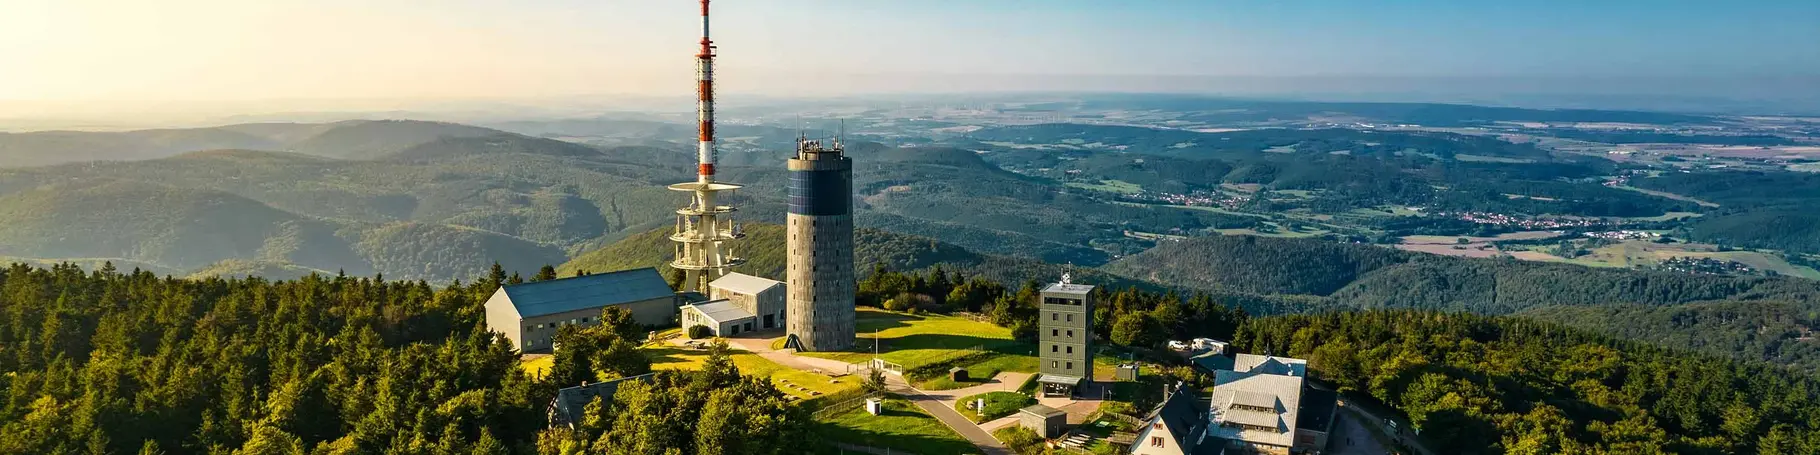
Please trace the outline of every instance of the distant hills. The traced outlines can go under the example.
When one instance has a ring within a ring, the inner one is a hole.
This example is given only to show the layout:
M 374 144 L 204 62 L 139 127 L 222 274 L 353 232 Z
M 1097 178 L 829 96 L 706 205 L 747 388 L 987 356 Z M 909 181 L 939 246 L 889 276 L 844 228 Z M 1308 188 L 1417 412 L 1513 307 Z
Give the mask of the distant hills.
M 983 254 L 930 238 L 871 229 L 857 229 L 855 235 L 855 260 L 863 275 L 870 273 L 874 265 L 897 271 L 917 271 L 939 266 L 945 270 L 986 277 L 1014 285 L 1028 280 L 1051 281 L 1070 271 L 1082 282 L 1118 287 L 1137 286 L 1160 287 L 1153 284 L 1114 275 L 1089 268 L 1073 267 L 1034 260 Z M 642 267 L 656 267 L 667 276 L 674 272 L 667 264 L 673 257 L 673 244 L 668 238 L 669 228 L 660 228 L 629 237 L 601 248 L 581 254 L 558 268 L 558 273 L 565 276 L 583 271 L 600 272 Z M 734 246 L 735 253 L 748 259 L 748 263 L 734 270 L 742 273 L 782 280 L 787 265 L 785 254 L 787 242 L 782 225 L 748 222 L 742 229 L 748 235 Z
M 404 120 L 353 120 L 324 124 L 275 123 L 233 125 L 205 128 L 144 130 L 120 132 L 52 131 L 20 133 L 0 133 L 0 167 L 29 167 L 89 161 L 130 161 L 162 158 L 193 151 L 225 149 L 284 151 L 341 159 L 375 159 L 441 138 L 479 137 L 509 134 L 498 130 L 451 123 Z

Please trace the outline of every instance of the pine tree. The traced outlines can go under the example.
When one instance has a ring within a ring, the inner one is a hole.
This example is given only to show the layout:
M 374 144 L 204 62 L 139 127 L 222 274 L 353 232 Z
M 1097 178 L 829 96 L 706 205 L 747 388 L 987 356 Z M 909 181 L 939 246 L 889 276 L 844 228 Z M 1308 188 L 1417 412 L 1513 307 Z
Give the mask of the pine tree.
M 539 270 L 537 274 L 532 277 L 531 281 L 536 282 L 540 281 L 553 280 L 557 278 L 557 273 L 554 267 L 550 265 L 544 265 Z

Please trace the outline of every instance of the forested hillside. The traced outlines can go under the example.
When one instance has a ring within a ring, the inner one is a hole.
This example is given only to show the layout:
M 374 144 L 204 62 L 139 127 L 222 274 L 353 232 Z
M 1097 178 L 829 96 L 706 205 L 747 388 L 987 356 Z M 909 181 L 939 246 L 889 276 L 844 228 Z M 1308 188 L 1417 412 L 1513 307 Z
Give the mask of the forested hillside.
M 1150 251 L 1122 259 L 1105 267 L 1110 272 L 1180 286 L 1203 289 L 1231 289 L 1262 294 L 1306 294 L 1330 297 L 1336 304 L 1365 308 L 1421 308 L 1499 314 L 1548 305 L 1605 305 L 1627 303 L 1660 306 L 1711 300 L 1786 300 L 1808 308 L 1820 306 L 1820 282 L 1796 278 L 1770 277 L 1735 277 L 1618 269 L 1500 259 L 1478 259 L 1428 255 L 1364 245 L 1349 245 L 1309 239 L 1278 239 L 1249 236 L 1215 236 L 1165 242 Z
M 661 372 L 649 383 L 623 386 L 612 403 L 590 405 L 587 417 L 574 428 L 548 429 L 546 408 L 558 387 L 651 371 L 651 361 L 622 335 L 641 332 L 624 312 L 602 314 L 610 324 L 587 328 L 564 327 L 552 374 L 532 379 L 518 367 L 518 352 L 484 326 L 482 302 L 507 278 L 498 268 L 473 284 L 436 289 L 422 282 L 314 277 L 277 284 L 266 280 L 164 279 L 148 273 L 122 274 L 109 268 L 91 273 L 69 266 L 39 269 L 18 265 L 0 271 L 0 391 L 0 454 L 475 454 L 712 453 L 791 454 L 818 447 L 810 419 L 765 379 L 742 377 L 722 347 L 709 355 L 700 372 Z
M 1720 453 L 1809 454 L 1820 450 L 1820 383 L 1812 375 L 1766 365 L 1676 352 L 1521 319 L 1407 311 L 1367 311 L 1252 319 L 1240 327 L 1233 344 L 1244 352 L 1270 352 L 1309 360 L 1312 376 L 1340 385 L 1340 389 L 1368 395 L 1408 415 L 1425 438 L 1436 443 L 1441 454 L 1593 454 Z
M 1809 306 L 1772 301 L 1722 301 L 1658 307 L 1629 304 L 1592 306 L 1561 306 L 1538 308 L 1521 312 L 1519 316 L 1554 322 L 1616 337 L 1720 355 L 1735 355 L 1741 358 L 1758 358 L 1820 372 L 1820 341 L 1815 340 L 1818 314 Z

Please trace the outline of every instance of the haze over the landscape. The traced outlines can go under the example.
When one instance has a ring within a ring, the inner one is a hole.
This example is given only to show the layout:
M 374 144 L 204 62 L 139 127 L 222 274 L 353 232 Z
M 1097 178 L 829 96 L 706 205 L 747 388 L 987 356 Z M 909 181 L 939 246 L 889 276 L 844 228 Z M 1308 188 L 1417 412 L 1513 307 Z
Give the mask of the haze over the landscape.
M 905 92 L 1102 91 L 1182 92 L 1413 101 L 1475 101 L 1529 105 L 1598 105 L 1597 95 L 1622 108 L 1644 95 L 1684 99 L 1743 99 L 1794 110 L 1820 96 L 1820 3 L 1782 0 L 1739 2 L 1688 1 L 1388 2 L 1310 1 L 1282 2 L 1170 1 L 1115 3 L 1085 1 L 855 2 L 818 1 L 726 1 L 716 34 L 723 48 L 721 90 L 729 95 L 824 96 Z M 270 1 L 186 0 L 147 2 L 86 0 L 10 0 L 0 18 L 0 116 L 142 112 L 426 109 L 454 100 L 534 100 L 555 105 L 574 95 L 688 96 L 693 40 L 698 31 L 691 2 L 607 1 Z
M 0 0 L 0 455 L 839 455 L 856 453 L 930 455 L 1807 455 L 1820 454 L 1820 8 L 1820 1 L 836 0 Z M 712 5 L 714 56 L 698 33 Z

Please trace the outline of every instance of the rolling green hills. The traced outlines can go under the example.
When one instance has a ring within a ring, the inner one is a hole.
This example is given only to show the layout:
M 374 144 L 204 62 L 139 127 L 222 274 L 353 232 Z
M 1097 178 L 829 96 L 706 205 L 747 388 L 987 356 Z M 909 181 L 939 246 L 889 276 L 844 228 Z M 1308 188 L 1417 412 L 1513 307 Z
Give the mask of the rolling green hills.
M 48 258 L 116 257 L 133 259 L 180 269 L 199 267 L 226 259 L 254 257 L 280 224 L 296 222 L 304 218 L 233 194 L 211 190 L 175 188 L 131 181 L 58 184 L 0 196 L 0 229 L 0 250 L 9 255 Z
M 1070 269 L 1079 281 L 1121 287 L 1155 285 L 1087 268 L 1075 268 L 1033 260 L 982 254 L 930 238 L 862 228 L 855 231 L 855 263 L 862 274 L 869 273 L 875 265 L 898 271 L 921 270 L 939 265 L 946 270 L 981 276 L 1008 283 L 1020 283 L 1027 280 L 1052 281 Z M 666 227 L 631 236 L 604 247 L 583 253 L 557 268 L 559 275 L 571 275 L 581 271 L 597 273 L 644 267 L 656 267 L 667 276 L 674 271 L 666 265 L 673 257 L 673 244 L 668 238 L 670 230 Z M 748 236 L 732 248 L 750 261 L 734 271 L 781 280 L 786 266 L 784 253 L 786 244 L 783 227 L 775 224 L 747 223 L 743 229 Z

